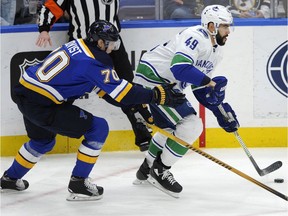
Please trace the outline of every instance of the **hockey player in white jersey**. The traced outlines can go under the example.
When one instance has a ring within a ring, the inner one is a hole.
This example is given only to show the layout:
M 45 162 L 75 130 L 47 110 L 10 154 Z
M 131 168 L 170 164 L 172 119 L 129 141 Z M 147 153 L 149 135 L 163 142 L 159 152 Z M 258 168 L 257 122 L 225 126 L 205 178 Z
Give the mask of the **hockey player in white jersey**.
M 151 88 L 163 83 L 177 83 L 173 90 L 181 92 L 187 87 L 191 86 L 194 94 L 200 103 L 213 112 L 217 119 L 219 124 L 225 131 L 230 132 L 236 131 L 239 125 L 234 112 L 228 103 L 223 103 L 227 81 L 224 76 L 220 76 L 212 78 L 212 72 L 221 59 L 221 55 L 220 50 L 227 40 L 233 21 L 230 11 L 220 5 L 209 5 L 203 11 L 201 17 L 201 25 L 190 27 L 177 34 L 174 38 L 167 42 L 157 46 L 143 55 L 139 63 L 134 81 L 136 83 Z M 152 139 L 144 161 L 137 172 L 134 184 L 140 184 L 148 180 L 152 185 L 174 197 L 178 197 L 183 188 L 174 178 L 172 174 L 169 170 L 173 164 L 185 155 L 189 149 L 157 132 Z M 166 106 L 150 105 L 151 112 L 153 116 L 155 124 L 159 127 L 168 131 L 187 142 L 192 144 L 200 135 L 203 129 L 202 120 L 197 116 L 192 103 L 192 106 L 187 99 L 184 103 L 175 108 L 170 108 Z M 230 120 L 224 119 L 218 107 L 221 103 L 227 113 L 229 113 Z

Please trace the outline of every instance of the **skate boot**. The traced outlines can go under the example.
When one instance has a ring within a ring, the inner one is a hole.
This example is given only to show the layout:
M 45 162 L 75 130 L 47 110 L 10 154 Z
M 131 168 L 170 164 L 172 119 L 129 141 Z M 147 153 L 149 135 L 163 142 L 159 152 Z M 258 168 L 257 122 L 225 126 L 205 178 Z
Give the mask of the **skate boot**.
M 161 190 L 171 196 L 179 199 L 179 195 L 182 190 L 182 186 L 175 180 L 172 174 L 169 170 L 171 167 L 166 166 L 162 163 L 161 159 L 160 154 L 158 154 L 150 170 L 150 174 L 147 180 L 147 181 L 160 190 Z
M 7 172 L 4 172 L 4 173 L 0 180 L 0 184 L 1 190 L 7 189 L 21 191 L 26 190 L 29 186 L 29 185 L 28 181 L 20 179 L 17 179 L 11 178 L 7 176 Z
M 104 191 L 103 187 L 97 186 L 98 185 L 92 183 L 90 178 L 84 178 L 72 176 L 69 183 L 68 190 L 70 193 L 70 195 L 65 199 L 68 201 L 81 201 L 94 200 L 98 200 L 102 198 L 103 196 L 103 191 Z
M 136 180 L 132 183 L 135 185 L 147 184 L 147 181 L 150 169 L 147 162 L 146 158 L 145 158 L 143 163 L 141 165 L 136 174 Z

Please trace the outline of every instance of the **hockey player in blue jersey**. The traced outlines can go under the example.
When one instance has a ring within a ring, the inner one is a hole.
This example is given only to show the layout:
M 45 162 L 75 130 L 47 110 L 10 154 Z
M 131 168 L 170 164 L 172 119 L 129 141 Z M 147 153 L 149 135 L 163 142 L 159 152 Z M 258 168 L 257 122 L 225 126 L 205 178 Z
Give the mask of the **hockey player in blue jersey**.
M 173 91 L 173 85 L 160 85 L 150 90 L 132 84 L 125 80 L 119 79 L 116 72 L 113 68 L 113 63 L 108 53 L 119 46 L 119 37 L 118 32 L 114 25 L 106 21 L 100 20 L 91 25 L 86 39 L 78 39 L 65 44 L 55 50 L 41 63 L 27 69 L 21 76 L 18 84 L 14 89 L 14 93 L 19 110 L 22 112 L 27 133 L 30 140 L 23 145 L 18 152 L 12 164 L 4 173 L 1 179 L 1 189 L 9 189 L 21 191 L 29 187 L 28 181 L 21 179 L 40 159 L 42 155 L 52 150 L 55 144 L 55 135 L 59 134 L 73 138 L 84 138 L 78 150 L 76 164 L 72 172 L 68 188 L 70 194 L 66 200 L 93 200 L 102 198 L 103 188 L 92 183 L 89 179 L 89 175 L 98 157 L 109 132 L 108 124 L 104 118 L 94 116 L 90 113 L 74 105 L 73 101 L 88 92 L 103 92 L 118 103 L 127 104 L 147 104 L 151 103 L 162 104 L 169 106 L 176 106 L 184 101 L 184 95 Z

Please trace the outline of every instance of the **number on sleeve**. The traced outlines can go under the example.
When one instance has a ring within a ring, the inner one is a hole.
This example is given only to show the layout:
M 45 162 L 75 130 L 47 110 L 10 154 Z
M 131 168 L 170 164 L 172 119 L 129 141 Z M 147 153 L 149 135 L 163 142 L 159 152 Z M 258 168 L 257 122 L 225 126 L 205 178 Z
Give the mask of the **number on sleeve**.
M 62 50 L 55 53 L 48 58 L 44 61 L 41 67 L 39 67 L 36 73 L 37 76 L 40 82 L 48 82 L 65 68 L 69 65 L 70 59 L 66 52 Z
M 101 74 L 105 76 L 104 80 L 102 81 L 105 83 L 109 83 L 110 81 L 110 74 L 111 74 L 114 80 L 118 81 L 119 79 L 119 78 L 116 71 L 112 69 L 113 70 L 107 69 L 104 70 L 103 71 L 102 69 Z
M 38 68 L 36 74 L 40 82 L 49 82 L 54 77 L 62 71 L 68 66 L 70 62 L 70 58 L 67 54 L 65 50 L 61 50 L 53 54 L 43 62 L 42 66 Z M 109 83 L 111 78 L 110 75 L 112 75 L 113 79 L 118 82 L 119 78 L 115 70 L 106 69 L 101 71 L 101 74 L 105 76 L 103 82 L 105 83 Z

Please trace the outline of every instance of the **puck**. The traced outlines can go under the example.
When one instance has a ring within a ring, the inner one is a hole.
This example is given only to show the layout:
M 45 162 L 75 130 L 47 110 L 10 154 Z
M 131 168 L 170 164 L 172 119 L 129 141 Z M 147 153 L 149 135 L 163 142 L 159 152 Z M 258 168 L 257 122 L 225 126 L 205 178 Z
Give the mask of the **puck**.
M 281 178 L 278 178 L 274 179 L 274 182 L 277 183 L 283 183 L 284 181 L 285 180 Z

